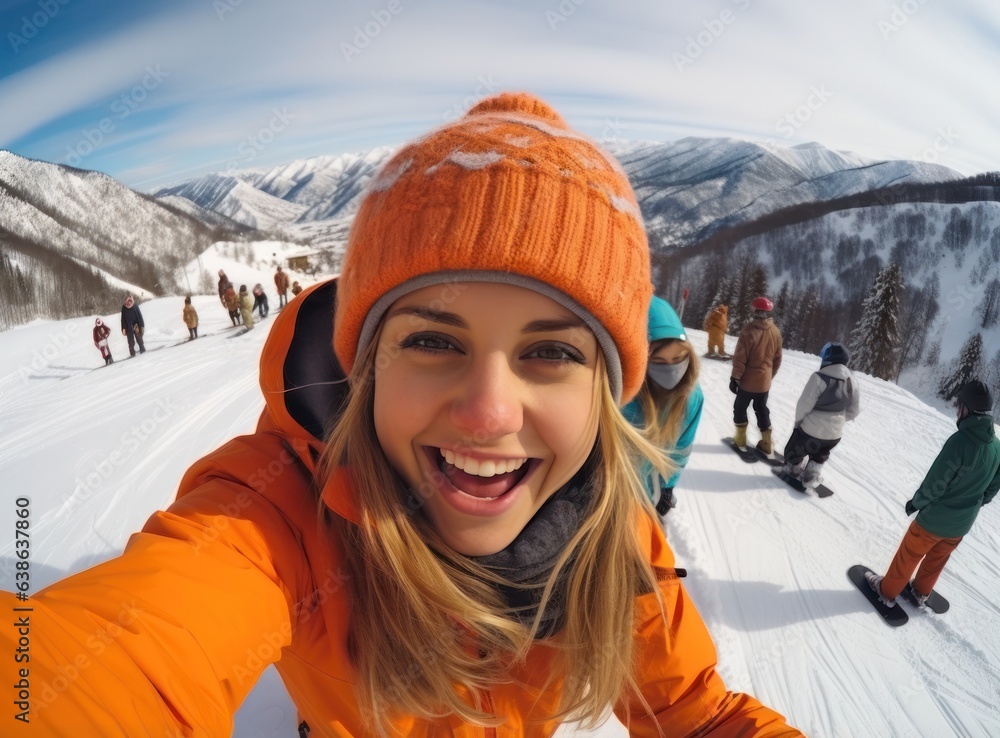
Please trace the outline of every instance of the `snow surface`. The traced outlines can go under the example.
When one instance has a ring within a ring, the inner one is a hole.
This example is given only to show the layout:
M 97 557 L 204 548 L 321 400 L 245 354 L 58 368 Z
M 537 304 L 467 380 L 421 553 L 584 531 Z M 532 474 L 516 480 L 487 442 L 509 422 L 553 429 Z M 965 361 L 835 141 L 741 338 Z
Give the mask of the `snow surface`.
M 827 466 L 826 482 L 837 494 L 825 500 L 800 495 L 780 483 L 763 464 L 747 465 L 718 441 L 732 432 L 728 363 L 702 362 L 706 404 L 691 461 L 678 486 L 679 507 L 669 515 L 668 537 L 680 565 L 690 572 L 685 583 L 718 644 L 721 673 L 731 689 L 750 691 L 811 736 L 1000 736 L 1000 636 L 996 592 L 1000 590 L 1000 510 L 989 505 L 948 565 L 937 587 L 953 604 L 946 616 L 910 611 L 911 623 L 895 631 L 886 626 L 846 578 L 847 567 L 860 562 L 884 570 L 908 522 L 902 509 L 955 423 L 892 383 L 860 376 L 862 411 Z M 116 555 L 155 509 L 168 506 L 188 465 L 235 435 L 252 431 L 263 404 L 257 384 L 257 360 L 274 316 L 246 335 L 233 338 L 226 312 L 213 295 L 194 297 L 204 337 L 186 344 L 179 297 L 143 303 L 150 352 L 127 361 L 124 338 L 114 330 L 110 344 L 118 362 L 105 369 L 91 339 L 92 317 L 25 325 L 0 335 L 0 461 L 8 503 L 0 507 L 0 530 L 11 530 L 15 495 L 31 497 L 33 590 Z M 237 714 L 236 737 L 294 736 L 295 710 L 271 668 Z M 770 400 L 776 437 L 783 442 L 790 433 L 795 401 L 818 359 L 788 351 Z M 13 588 L 12 545 L 0 545 L 0 587 Z M 626 735 L 612 717 L 595 735 Z M 705 346 L 704 333 L 691 330 L 695 346 Z M 117 328 L 118 315 L 102 316 Z

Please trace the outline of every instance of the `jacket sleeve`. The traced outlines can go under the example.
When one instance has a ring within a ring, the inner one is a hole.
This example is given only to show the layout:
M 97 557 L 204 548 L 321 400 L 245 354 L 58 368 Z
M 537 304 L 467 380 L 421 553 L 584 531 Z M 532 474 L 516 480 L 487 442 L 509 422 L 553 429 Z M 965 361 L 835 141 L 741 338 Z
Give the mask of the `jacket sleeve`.
M 691 450 L 700 421 L 704 402 L 704 396 L 700 386 L 696 385 L 695 389 L 692 393 L 689 400 L 685 418 L 685 426 L 671 455 L 672 460 L 679 467 L 667 483 L 667 487 L 675 487 L 679 479 L 681 472 L 686 466 L 690 458 Z
M 9 593 L 0 593 L 0 603 L 7 608 L 30 605 L 30 670 L 32 689 L 31 735 L 101 737 L 163 736 L 210 737 L 232 734 L 233 715 L 265 667 L 278 658 L 291 639 L 296 594 L 308 569 L 291 528 L 273 505 L 248 487 L 218 479 L 208 482 L 149 519 L 142 532 L 133 535 L 121 556 L 53 584 L 20 604 Z M 15 684 L 14 659 L 2 659 L 0 674 L 5 683 Z M 13 654 L 18 636 L 2 627 L 0 647 Z
M 137 305 L 135 306 L 136 310 L 137 320 L 138 326 L 142 329 L 144 329 L 144 322 L 143 317 L 141 311 Z
M 121 313 L 121 328 L 123 331 L 127 329 L 127 325 L 125 317 L 125 309 L 123 306 Z
M 959 433 L 955 433 L 946 442 L 912 499 L 915 509 L 920 510 L 946 494 L 957 471 L 962 467 L 956 460 L 960 454 L 959 444 L 961 443 Z
M 801 394 L 796 406 L 794 426 L 798 426 L 803 420 L 814 408 L 825 387 L 825 383 L 818 373 L 813 373 L 807 382 Z
M 716 671 L 717 655 L 710 635 L 692 601 L 671 568 L 661 577 L 659 591 L 663 605 L 662 612 L 654 594 L 639 597 L 636 606 L 636 681 L 641 693 L 622 700 L 615 707 L 615 713 L 632 735 L 641 738 L 802 738 L 801 732 L 789 726 L 781 715 L 748 695 L 729 692 Z M 652 560 L 661 566 L 673 566 L 673 558 L 660 531 L 650 528 L 653 551 Z
M 999 467 L 992 480 L 988 485 L 984 493 L 983 504 L 987 504 L 992 501 L 992 500 L 1000 489 L 1000 469 Z
M 777 343 L 772 362 L 772 377 L 778 373 L 782 360 L 782 349 L 783 339 L 779 330 L 775 326 L 775 331 L 777 339 L 776 343 Z
M 731 376 L 739 380 L 745 371 L 749 353 L 748 340 L 746 334 L 741 332 L 737 344 L 736 348 L 732 356 L 732 369 Z
M 850 396 L 848 408 L 846 410 L 845 417 L 848 422 L 854 419 L 860 414 L 860 388 L 852 372 L 847 380 L 848 385 L 850 389 Z

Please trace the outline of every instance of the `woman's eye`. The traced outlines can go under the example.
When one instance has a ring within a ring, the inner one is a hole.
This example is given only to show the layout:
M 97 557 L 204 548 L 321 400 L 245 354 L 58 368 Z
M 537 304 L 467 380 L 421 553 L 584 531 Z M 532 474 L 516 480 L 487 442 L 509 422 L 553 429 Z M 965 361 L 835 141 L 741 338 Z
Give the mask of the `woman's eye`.
M 533 350 L 528 354 L 528 358 L 536 358 L 551 362 L 564 363 L 571 362 L 581 364 L 585 364 L 585 359 L 579 352 L 568 347 L 556 345 L 544 346 Z
M 455 348 L 454 344 L 448 340 L 438 335 L 418 334 L 409 337 L 400 342 L 400 347 L 404 349 L 412 349 L 426 353 L 435 354 Z

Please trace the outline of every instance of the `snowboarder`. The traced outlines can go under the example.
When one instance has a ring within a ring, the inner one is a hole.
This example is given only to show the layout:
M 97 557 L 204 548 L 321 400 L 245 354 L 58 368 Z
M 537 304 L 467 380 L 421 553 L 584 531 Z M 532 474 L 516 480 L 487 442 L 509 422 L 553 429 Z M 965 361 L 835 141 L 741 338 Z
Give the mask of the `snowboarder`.
M 240 308 L 240 298 L 230 283 L 223 296 L 223 303 L 229 313 L 233 326 L 237 326 L 241 324 L 242 320 Z
M 726 690 L 712 639 L 679 577 L 663 530 L 643 506 L 631 462 L 642 441 L 617 408 L 636 394 L 645 374 L 647 343 L 643 324 L 652 288 L 647 240 L 634 194 L 620 166 L 536 97 L 506 94 L 481 101 L 467 116 L 402 148 L 382 169 L 354 218 L 341 277 L 314 288 L 322 299 L 291 301 L 292 319 L 276 321 L 260 360 L 264 410 L 256 429 L 191 465 L 170 508 L 153 515 L 120 556 L 32 593 L 31 675 L 58 675 L 70 654 L 86 653 L 87 678 L 62 680 L 58 707 L 30 714 L 38 735 L 93 735 L 229 734 L 239 704 L 270 663 L 280 663 L 287 690 L 315 735 L 460 734 L 552 735 L 567 716 L 599 724 L 610 705 L 630 715 L 631 734 L 795 738 L 803 735 L 751 696 Z M 122 620 L 123 603 L 132 603 L 124 636 L 98 651 L 83 643 L 102 624 Z M 0 653 L 15 653 L 19 629 L 2 627 Z M 300 390 L 286 368 L 308 366 L 310 392 Z M 444 207 L 448 217 L 399 217 Z M 6 592 L 0 602 L 6 613 L 23 604 Z M 331 418 L 329 403 L 346 396 L 348 406 Z M 3 684 L 15 684 L 12 668 L 4 665 Z M 547 227 L 520 228 L 543 217 Z
M 239 296 L 239 309 L 241 313 L 242 321 L 248 331 L 254 327 L 253 308 L 253 302 L 247 290 L 246 285 L 241 285 Z
M 989 503 L 1000 489 L 1000 440 L 996 436 L 992 414 L 993 400 L 989 389 L 982 381 L 974 380 L 964 385 L 958 394 L 956 408 L 958 430 L 947 440 L 915 494 L 905 505 L 906 516 L 917 513 L 917 517 L 909 526 L 885 575 L 868 572 L 865 579 L 886 605 L 895 607 L 895 599 L 909 583 L 915 568 L 916 576 L 911 585 L 913 598 L 922 606 L 926 601 L 951 554 L 971 528 L 982 506 Z
M 191 303 L 191 295 L 185 296 L 185 303 L 182 314 L 183 320 L 189 330 L 189 340 L 195 340 L 198 336 L 198 316 L 195 308 Z
M 144 328 L 144 323 L 141 311 L 131 295 L 127 295 L 121 310 L 121 328 L 128 341 L 130 356 L 135 357 L 135 344 L 138 343 L 139 354 L 145 353 L 143 338 Z
M 94 343 L 101 353 L 106 365 L 113 363 L 113 359 L 108 342 L 111 332 L 110 328 L 99 318 L 97 318 L 93 332 L 93 337 Z
M 772 431 L 767 400 L 773 378 L 779 370 L 782 357 L 782 336 L 771 317 L 773 302 L 762 295 L 752 301 L 751 306 L 754 310 L 754 319 L 741 330 L 736 349 L 733 355 L 730 389 L 736 396 L 734 404 L 734 419 L 736 430 L 733 440 L 734 444 L 742 449 L 746 449 L 747 410 L 752 401 L 761 438 L 756 446 L 759 451 L 767 456 L 773 455 Z
M 654 295 L 648 313 L 647 335 L 649 354 L 646 375 L 637 397 L 623 408 L 622 412 L 657 448 L 667 452 L 676 469 L 669 478 L 662 477 L 648 463 L 643 470 L 647 493 L 660 515 L 665 516 L 676 504 L 674 490 L 682 471 L 687 464 L 703 407 L 703 394 L 698 382 L 699 363 L 679 318 L 668 302 Z
M 253 309 L 258 310 L 259 316 L 262 319 L 268 316 L 269 308 L 268 299 L 260 283 L 257 283 L 253 289 Z
M 287 293 L 289 286 L 288 274 L 284 273 L 281 266 L 279 265 L 274 276 L 274 281 L 279 297 L 279 309 L 283 307 L 287 304 Z
M 728 309 L 725 304 L 721 304 L 709 313 L 705 320 L 703 328 L 708 334 L 708 354 L 712 356 L 727 357 L 724 341 L 724 337 L 728 328 Z
M 228 306 L 228 301 L 226 295 L 227 291 L 233 288 L 232 282 L 227 277 L 223 269 L 218 270 L 219 277 L 218 286 L 218 292 L 221 304 L 228 309 L 226 310 L 232 310 Z
M 291 291 L 293 296 L 296 296 L 302 292 L 303 290 L 298 281 L 294 281 L 292 284 Z
M 810 377 L 797 403 L 794 430 L 784 449 L 785 464 L 783 471 L 802 482 L 805 487 L 814 487 L 820 484 L 822 466 L 828 459 L 831 451 L 841 439 L 845 422 L 853 420 L 860 413 L 860 389 L 848 366 L 850 355 L 846 347 L 835 341 L 824 345 L 820 353 L 821 368 Z

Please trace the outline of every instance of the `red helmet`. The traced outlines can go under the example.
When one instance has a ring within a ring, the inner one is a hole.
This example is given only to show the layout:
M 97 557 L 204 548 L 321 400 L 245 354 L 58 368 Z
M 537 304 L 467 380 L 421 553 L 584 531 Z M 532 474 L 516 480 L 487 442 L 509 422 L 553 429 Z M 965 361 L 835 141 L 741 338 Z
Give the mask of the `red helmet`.
M 766 311 L 768 312 L 772 311 L 774 307 L 772 301 L 765 297 L 761 296 L 756 298 L 752 301 L 751 306 L 754 310 Z

